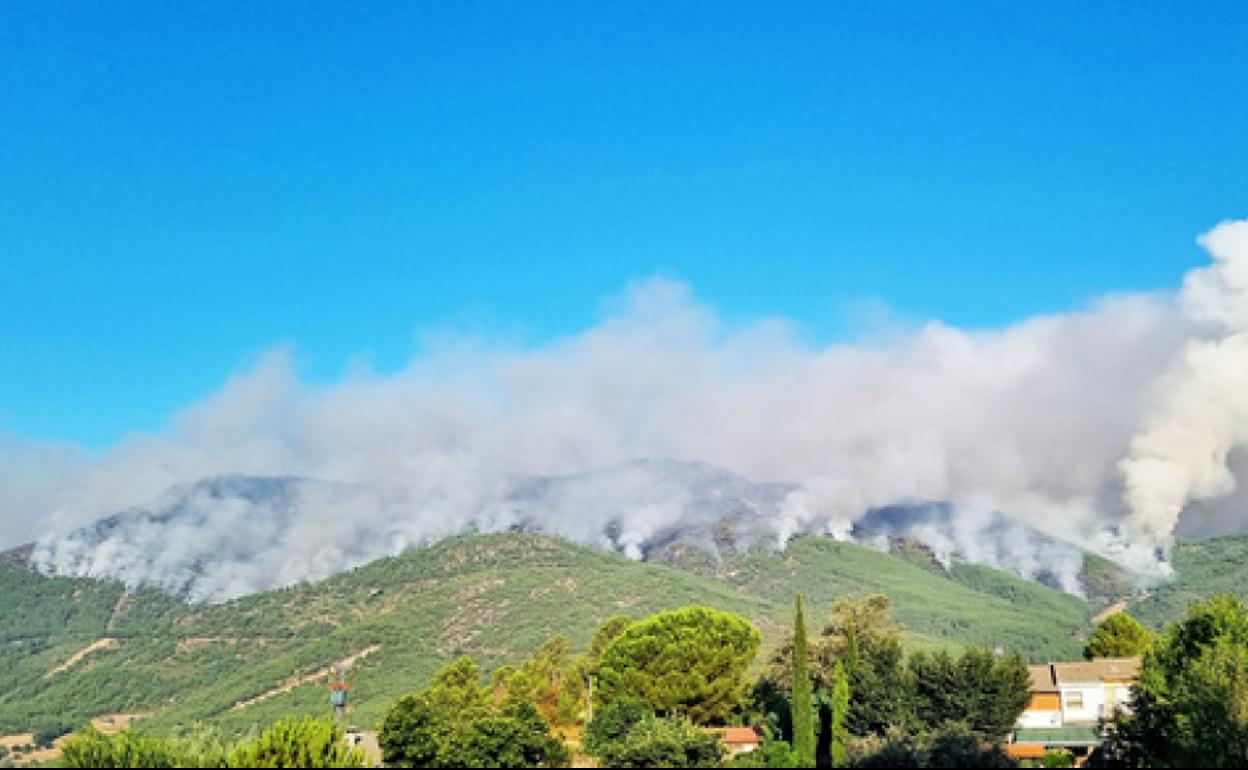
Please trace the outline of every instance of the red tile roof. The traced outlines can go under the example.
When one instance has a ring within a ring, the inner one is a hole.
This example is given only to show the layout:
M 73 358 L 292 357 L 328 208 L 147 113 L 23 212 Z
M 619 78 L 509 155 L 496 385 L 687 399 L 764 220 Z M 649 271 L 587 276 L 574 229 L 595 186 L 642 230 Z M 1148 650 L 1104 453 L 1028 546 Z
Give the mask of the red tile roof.
M 751 727 L 727 727 L 722 730 L 721 736 L 721 740 L 724 744 L 733 745 L 750 745 L 760 743 L 760 738 L 757 732 Z

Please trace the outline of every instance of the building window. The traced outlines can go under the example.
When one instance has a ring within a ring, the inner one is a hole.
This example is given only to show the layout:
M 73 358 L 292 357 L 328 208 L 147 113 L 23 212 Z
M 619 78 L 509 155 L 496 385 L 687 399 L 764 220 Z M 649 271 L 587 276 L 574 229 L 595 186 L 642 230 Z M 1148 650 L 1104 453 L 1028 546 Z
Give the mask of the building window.
M 1084 709 L 1083 695 L 1081 692 L 1071 692 L 1066 694 L 1066 709 Z

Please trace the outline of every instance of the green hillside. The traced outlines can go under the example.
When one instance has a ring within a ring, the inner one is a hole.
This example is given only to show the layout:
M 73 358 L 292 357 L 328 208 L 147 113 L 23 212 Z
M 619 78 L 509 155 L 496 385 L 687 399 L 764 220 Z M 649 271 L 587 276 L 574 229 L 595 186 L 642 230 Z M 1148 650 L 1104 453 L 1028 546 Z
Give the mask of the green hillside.
M 983 566 L 958 563 L 948 573 L 937 566 L 927 569 L 911 560 L 852 544 L 807 535 L 791 541 L 783 555 L 759 550 L 733 555 L 716 564 L 692 557 L 687 568 L 715 575 L 745 593 L 783 604 L 791 601 L 796 585 L 814 607 L 828 606 L 839 596 L 885 593 L 895 606 L 895 616 L 913 633 L 939 641 L 1003 647 L 1019 651 L 1037 660 L 1078 654 L 1077 638 L 1084 632 L 1094 608 L 1078 598 Z M 679 556 L 670 563 L 680 564 Z
M 1232 592 L 1248 599 L 1248 535 L 1233 535 L 1200 540 L 1178 540 L 1172 550 L 1172 561 L 1175 571 L 1173 579 L 1148 591 L 1147 597 L 1132 605 L 1130 612 L 1144 622 L 1158 628 L 1174 618 L 1181 616 L 1192 601 L 1205 598 L 1215 593 Z
M 334 662 L 357 655 L 353 721 L 373 725 L 393 698 L 423 684 L 438 666 L 453 656 L 470 653 L 487 667 L 523 657 L 553 632 L 564 634 L 581 646 L 609 614 L 645 615 L 669 607 L 698 602 L 751 617 L 771 643 L 783 634 L 794 590 L 806 594 L 814 627 L 835 598 L 848 594 L 887 593 L 916 645 L 985 644 L 1017 649 L 1034 658 L 1076 656 L 1093 608 L 1080 599 L 982 567 L 957 564 L 949 574 L 862 547 L 813 537 L 796 539 L 785 553 L 749 552 L 717 564 L 707 561 L 676 566 L 634 562 L 614 554 L 538 535 L 469 535 L 382 560 L 320 582 L 263 593 L 219 605 L 190 607 L 151 591 L 124 597 L 120 585 L 40 576 L 11 567 L 0 567 L 0 732 L 118 712 L 155 711 L 147 724 L 160 729 L 206 719 L 232 730 L 294 712 L 324 712 L 327 698 L 322 671 Z M 231 707 L 285 685 L 287 689 L 240 708 Z M 88 653 L 63 670 L 50 673 L 93 644 Z

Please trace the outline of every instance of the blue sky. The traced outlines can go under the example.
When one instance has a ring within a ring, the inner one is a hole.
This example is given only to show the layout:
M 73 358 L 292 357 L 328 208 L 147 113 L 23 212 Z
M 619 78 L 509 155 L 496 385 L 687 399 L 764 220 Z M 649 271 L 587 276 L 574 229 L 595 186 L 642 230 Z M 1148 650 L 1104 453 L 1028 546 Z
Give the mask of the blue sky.
M 385 371 L 412 355 L 418 329 L 449 327 L 537 342 L 589 326 L 629 280 L 659 274 L 683 280 L 729 320 L 782 314 L 820 341 L 846 334 L 848 309 L 864 299 L 881 300 L 904 315 L 978 327 L 1070 308 L 1107 291 L 1168 288 L 1204 257 L 1192 238 L 1220 220 L 1248 214 L 1248 8 L 1242 4 L 881 2 L 763 3 L 59 3 L 0 3 L 0 432 L 104 448 L 131 429 L 154 429 L 273 344 L 295 344 L 307 377 L 332 380 L 359 353 Z

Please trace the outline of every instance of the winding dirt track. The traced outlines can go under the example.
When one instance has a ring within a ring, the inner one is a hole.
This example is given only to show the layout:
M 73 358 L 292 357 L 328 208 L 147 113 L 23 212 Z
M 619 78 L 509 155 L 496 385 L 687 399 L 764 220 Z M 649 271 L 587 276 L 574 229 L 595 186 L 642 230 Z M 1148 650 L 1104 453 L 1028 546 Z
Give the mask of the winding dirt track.
M 120 640 L 110 637 L 104 637 L 94 642 L 75 653 L 68 659 L 64 662 L 50 670 L 44 676 L 44 678 L 49 678 L 56 674 L 66 670 L 80 662 L 88 655 L 100 649 L 110 649 L 120 646 Z

